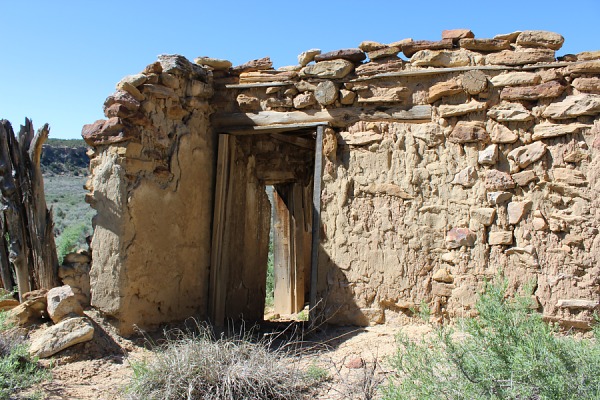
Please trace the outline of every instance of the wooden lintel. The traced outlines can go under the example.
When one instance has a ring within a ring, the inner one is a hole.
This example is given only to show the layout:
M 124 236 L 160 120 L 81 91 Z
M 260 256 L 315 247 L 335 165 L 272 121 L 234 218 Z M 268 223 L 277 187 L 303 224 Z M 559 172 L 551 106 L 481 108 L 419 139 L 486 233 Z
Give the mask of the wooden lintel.
M 270 136 L 279 141 L 287 143 L 303 148 L 310 150 L 314 150 L 315 146 L 314 140 L 305 139 L 297 136 L 278 134 L 280 133 L 274 133 Z
M 474 71 L 472 70 L 491 71 L 518 70 L 531 70 L 549 68 L 556 68 L 565 67 L 571 65 L 577 64 L 580 62 L 556 62 L 552 63 L 537 64 L 522 66 L 506 66 L 500 65 L 478 66 L 453 67 L 449 68 L 432 68 L 400 71 L 383 73 L 369 76 L 359 77 L 350 81 L 351 82 L 360 82 L 372 80 L 399 77 L 425 76 L 459 72 Z
M 328 124 L 321 122 L 310 122 L 306 123 L 284 124 L 278 124 L 259 126 L 235 126 L 218 129 L 219 133 L 231 134 L 235 136 L 240 135 L 269 134 L 310 129 L 314 129 L 318 126 Z
M 237 128 L 239 132 L 241 127 L 253 127 L 317 123 L 315 126 L 328 124 L 335 127 L 345 127 L 359 121 L 387 121 L 410 122 L 418 123 L 431 121 L 432 107 L 428 105 L 416 105 L 408 109 L 401 107 L 388 107 L 384 108 L 375 106 L 353 107 L 347 107 L 314 111 L 290 111 L 286 112 L 268 111 L 263 111 L 256 113 L 229 113 L 213 114 L 212 123 L 218 132 L 229 133 L 230 129 Z
M 289 86 L 294 85 L 294 82 L 290 81 L 285 81 L 283 82 L 263 82 L 257 83 L 235 84 L 227 84 L 226 83 L 225 88 L 230 89 L 243 89 L 261 87 L 268 87 L 285 86 Z

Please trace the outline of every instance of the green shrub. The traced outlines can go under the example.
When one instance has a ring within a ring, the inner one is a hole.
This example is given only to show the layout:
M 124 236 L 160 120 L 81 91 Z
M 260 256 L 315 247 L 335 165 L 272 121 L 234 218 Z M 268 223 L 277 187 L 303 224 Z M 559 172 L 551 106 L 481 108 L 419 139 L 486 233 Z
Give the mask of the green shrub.
M 269 251 L 267 268 L 266 289 L 266 294 L 265 307 L 272 307 L 274 304 L 274 259 L 273 246 L 273 242 L 272 237 L 269 244 Z
M 88 225 L 83 222 L 68 227 L 58 236 L 56 244 L 59 262 L 62 264 L 64 257 L 71 252 L 75 251 L 77 248 L 82 247 L 85 243 L 85 239 L 88 234 Z
M 287 358 L 288 354 L 284 351 L 272 348 L 270 343 L 262 341 L 254 342 L 245 337 L 239 338 L 213 338 L 207 328 L 201 328 L 198 334 L 185 333 L 169 340 L 150 362 L 132 362 L 134 374 L 132 381 L 124 391 L 128 399 L 160 400 L 181 399 L 288 399 L 292 400 L 304 398 L 311 385 L 315 384 Z
M 47 378 L 48 373 L 38 365 L 35 359 L 30 358 L 25 344 L 25 340 L 16 329 L 11 329 L 10 325 L 6 323 L 6 312 L 0 312 L 0 400 L 13 399 L 15 394 Z
M 600 399 L 600 348 L 598 330 L 593 340 L 579 340 L 570 336 L 558 335 L 555 329 L 542 321 L 541 315 L 531 309 L 531 297 L 522 295 L 506 298 L 507 282 L 499 284 L 487 284 L 476 306 L 480 317 L 464 320 L 464 331 L 461 336 L 448 328 L 438 328 L 433 337 L 418 345 L 401 334 L 398 338 L 399 350 L 391 362 L 398 374 L 384 391 L 386 399 L 520 399 L 524 400 L 545 399 Z

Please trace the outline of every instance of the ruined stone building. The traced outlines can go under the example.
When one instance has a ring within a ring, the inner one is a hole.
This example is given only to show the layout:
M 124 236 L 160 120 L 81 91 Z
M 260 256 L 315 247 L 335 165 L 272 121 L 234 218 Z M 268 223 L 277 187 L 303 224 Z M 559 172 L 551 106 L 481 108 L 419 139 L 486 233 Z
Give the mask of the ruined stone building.
M 450 319 L 474 314 L 474 303 L 485 282 L 503 271 L 513 291 L 529 283 L 544 319 L 581 328 L 588 326 L 599 299 L 600 214 L 600 51 L 555 57 L 564 40 L 559 34 L 541 31 L 518 32 L 479 40 L 468 30 L 444 31 L 441 42 L 405 40 L 386 45 L 364 41 L 359 48 L 322 53 L 314 49 L 299 55 L 299 65 L 274 70 L 268 57 L 234 67 L 227 61 L 201 57 L 192 62 L 179 55 L 164 55 L 137 74 L 123 78 L 103 105 L 107 119 L 84 126 L 82 134 L 92 149 L 88 201 L 97 212 L 92 247 L 92 304 L 113 319 L 123 334 L 131 333 L 134 325 L 146 327 L 195 315 L 221 324 L 228 319 L 263 319 L 269 235 L 273 223 L 275 262 L 275 302 L 281 312 L 298 312 L 307 303 L 316 306 L 313 313 L 333 323 L 362 325 L 408 321 L 414 308 L 426 302 L 436 317 Z M 274 186 L 273 217 L 265 186 Z

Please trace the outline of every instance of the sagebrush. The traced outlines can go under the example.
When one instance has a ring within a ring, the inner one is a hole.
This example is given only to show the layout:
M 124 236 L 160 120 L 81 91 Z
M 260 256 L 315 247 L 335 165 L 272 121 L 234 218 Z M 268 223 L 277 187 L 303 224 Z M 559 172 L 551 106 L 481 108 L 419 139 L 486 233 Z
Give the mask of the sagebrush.
M 550 325 L 544 323 L 540 314 L 532 309 L 531 297 L 527 294 L 505 297 L 507 282 L 501 279 L 501 283 L 487 284 L 476 306 L 479 317 L 463 321 L 463 332 L 456 332 L 449 328 L 438 328 L 433 337 L 421 343 L 415 343 L 403 335 L 398 336 L 399 350 L 391 362 L 398 373 L 385 390 L 385 399 L 518 399 L 523 400 L 562 399 L 600 399 L 600 338 L 596 329 L 594 339 L 578 339 L 558 332 Z
M 314 379 L 300 369 L 291 359 L 290 354 L 281 349 L 273 348 L 272 343 L 263 340 L 255 341 L 247 336 L 231 338 L 214 338 L 208 328 L 202 328 L 196 333 L 177 334 L 175 338 L 169 339 L 152 360 L 147 362 L 132 362 L 134 374 L 132 381 L 125 390 L 128 399 L 162 400 L 177 399 L 232 399 L 303 399 L 315 383 Z

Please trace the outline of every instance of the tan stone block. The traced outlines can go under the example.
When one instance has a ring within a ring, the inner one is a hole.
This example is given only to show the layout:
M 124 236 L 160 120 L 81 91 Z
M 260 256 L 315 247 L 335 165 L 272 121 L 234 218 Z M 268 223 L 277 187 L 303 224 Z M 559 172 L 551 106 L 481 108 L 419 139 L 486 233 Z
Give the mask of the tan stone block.
M 513 242 L 513 232 L 511 231 L 498 231 L 496 232 L 490 232 L 488 239 L 488 243 L 491 245 L 511 245 Z
M 303 67 L 310 63 L 310 62 L 314 61 L 314 57 L 322 53 L 320 49 L 311 49 L 309 50 L 305 51 L 298 55 L 298 63 Z
M 579 186 L 586 185 L 588 182 L 585 175 L 580 171 L 574 169 L 562 168 L 554 168 L 551 170 L 554 180 L 559 182 L 564 183 L 568 185 Z
M 485 180 L 485 185 L 488 190 L 495 191 L 500 191 L 508 189 L 511 189 L 515 187 L 515 183 L 512 178 L 510 174 L 493 169 L 486 171 Z
M 547 150 L 547 146 L 543 143 L 537 140 L 536 142 L 523 146 L 513 149 L 507 156 L 508 160 L 513 160 L 519 168 L 524 168 L 534 162 L 539 160 L 543 157 Z
M 520 222 L 529 211 L 533 203 L 530 201 L 519 201 L 517 202 L 512 202 L 508 203 L 507 207 L 507 211 L 509 224 L 515 225 Z
M 484 208 L 476 208 L 471 210 L 471 218 L 475 219 L 480 223 L 485 226 L 491 226 L 496 216 L 496 208 L 482 207 Z
M 459 121 L 455 126 L 452 131 L 448 138 L 448 141 L 455 143 L 483 142 L 487 142 L 489 140 L 489 136 L 486 131 L 484 123 L 479 121 Z
M 442 268 L 438 270 L 433 274 L 432 279 L 437 282 L 449 283 L 453 283 L 454 279 L 452 275 L 451 275 L 446 269 Z
M 559 50 L 562 46 L 564 42 L 564 37 L 557 33 L 548 31 L 536 30 L 530 30 L 528 31 L 524 31 L 517 37 L 516 44 L 519 46 L 527 47 L 546 48 L 554 50 Z
M 532 170 L 529 170 L 525 171 L 520 171 L 522 172 L 512 174 L 512 177 L 516 184 L 522 187 L 527 186 L 529 183 L 538 179 L 534 171 Z
M 510 43 L 508 40 L 498 39 L 482 39 L 467 38 L 459 40 L 459 47 L 467 49 L 472 51 L 485 52 L 493 52 L 505 50 L 510 48 Z
M 48 328 L 39 336 L 32 341 L 29 352 L 33 356 L 43 358 L 49 357 L 63 350 L 76 344 L 86 342 L 92 340 L 94 335 L 94 328 L 91 322 L 85 317 L 71 318 L 62 321 Z
M 549 49 L 520 49 L 516 51 L 506 50 L 496 53 L 491 53 L 486 56 L 486 64 L 516 66 L 529 64 L 533 64 L 541 62 L 551 62 L 555 61 L 554 51 Z
M 588 94 L 568 95 L 564 100 L 550 104 L 543 112 L 542 115 L 547 118 L 562 119 L 574 118 L 583 115 L 596 115 L 600 113 L 600 95 Z
M 582 78 L 577 78 L 572 82 L 572 86 L 576 89 L 582 92 L 586 92 L 591 93 L 600 94 L 600 78 L 596 77 Z
M 487 113 L 487 115 L 497 121 L 504 122 L 522 122 L 531 120 L 534 118 L 530 111 L 525 108 L 522 104 L 518 103 L 511 103 L 503 102 L 491 108 Z
M 425 67 L 440 67 L 444 68 L 466 66 L 471 64 L 472 60 L 469 52 L 463 49 L 457 50 L 421 50 L 412 55 L 410 62 L 412 66 Z
M 487 108 L 487 103 L 474 100 L 472 100 L 469 102 L 464 104 L 454 105 L 441 105 L 437 108 L 441 117 L 445 118 L 464 115 L 474 112 L 482 111 Z
M 501 90 L 500 97 L 503 100 L 536 100 L 546 98 L 558 97 L 566 90 L 566 86 L 562 85 L 558 82 L 554 81 L 543 83 L 533 86 L 505 87 Z
M 443 97 L 455 95 L 464 92 L 461 84 L 459 80 L 453 79 L 451 80 L 437 83 L 433 85 L 429 88 L 428 98 L 428 102 L 432 103 L 438 100 Z
M 317 77 L 327 79 L 338 79 L 344 77 L 354 70 L 354 65 L 352 62 L 342 59 L 335 59 L 335 60 L 319 62 L 313 65 L 309 65 L 300 70 L 299 75 L 301 78 L 310 77 Z
M 426 50 L 434 50 L 453 49 L 453 43 L 452 39 L 444 39 L 436 42 L 423 40 L 419 41 L 411 41 L 406 43 L 402 45 L 402 51 L 406 57 L 411 57 L 419 51 Z
M 474 33 L 470 30 L 468 29 L 454 29 L 450 30 L 443 30 L 442 33 L 442 39 L 454 39 L 473 38 L 475 37 Z
M 492 85 L 496 87 L 512 86 L 529 85 L 534 85 L 540 83 L 541 79 L 540 75 L 538 73 L 530 72 L 509 72 L 493 77 L 491 80 Z

